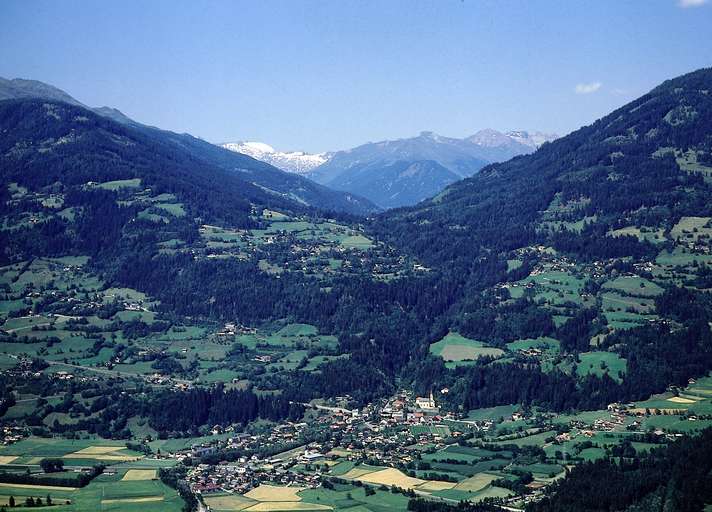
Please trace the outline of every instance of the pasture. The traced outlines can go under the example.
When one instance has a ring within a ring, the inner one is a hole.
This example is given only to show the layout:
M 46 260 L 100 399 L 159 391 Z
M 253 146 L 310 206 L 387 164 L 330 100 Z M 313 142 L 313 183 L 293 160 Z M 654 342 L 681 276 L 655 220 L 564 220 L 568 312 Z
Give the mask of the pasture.
M 540 337 L 538 338 L 533 338 L 517 340 L 506 344 L 507 349 L 511 351 L 520 351 L 536 349 L 543 351 L 543 352 L 558 353 L 560 348 L 560 341 L 550 337 Z
M 580 362 L 576 366 L 576 374 L 582 377 L 589 375 L 601 376 L 607 374 L 616 381 L 620 382 L 627 369 L 627 362 L 617 354 L 613 352 L 594 351 L 579 354 Z
M 84 488 L 77 488 L 41 485 L 0 484 L 0 503 L 6 503 L 12 495 L 18 503 L 24 502 L 25 498 L 30 497 L 46 499 L 48 494 L 58 510 L 70 512 L 84 512 L 90 510 L 102 510 L 122 512 L 179 512 L 184 504 L 177 492 L 156 480 L 124 480 L 121 472 L 114 475 L 101 475 Z
M 602 285 L 602 288 L 613 290 L 624 293 L 628 295 L 644 297 L 653 297 L 662 293 L 663 289 L 658 285 L 647 279 L 636 276 L 622 276 L 607 282 Z
M 673 239 L 680 241 L 681 239 L 685 241 L 696 241 L 701 237 L 709 238 L 712 234 L 712 228 L 710 228 L 710 217 L 682 217 L 678 223 L 670 230 L 670 234 Z
M 455 366 L 459 364 L 467 364 L 468 361 L 473 361 L 483 356 L 500 357 L 505 353 L 502 349 L 486 346 L 483 342 L 466 338 L 455 332 L 450 332 L 441 340 L 430 345 L 430 353 L 440 357 L 448 363 L 447 366 Z
M 652 229 L 652 228 L 632 226 L 629 226 L 614 230 L 608 232 L 608 235 L 613 237 L 624 236 L 635 236 L 641 241 L 646 241 L 652 243 L 661 243 L 667 240 L 666 239 L 664 229 L 660 228 Z
M 12 464 L 37 464 L 40 459 L 48 457 L 57 458 L 62 458 L 67 466 L 78 465 L 89 465 L 101 463 L 110 464 L 114 462 L 134 461 L 143 458 L 143 454 L 127 450 L 124 442 L 99 439 L 70 440 L 61 438 L 51 438 L 29 437 L 16 443 L 0 448 L 0 456 L 7 457 L 15 457 Z

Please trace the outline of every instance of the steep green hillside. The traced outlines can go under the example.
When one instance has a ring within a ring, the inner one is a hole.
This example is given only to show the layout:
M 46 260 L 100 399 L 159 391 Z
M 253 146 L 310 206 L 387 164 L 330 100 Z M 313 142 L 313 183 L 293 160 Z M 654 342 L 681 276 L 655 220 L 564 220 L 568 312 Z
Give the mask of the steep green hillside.
M 417 258 L 441 277 L 439 283 L 453 290 L 448 326 L 468 337 L 496 346 L 522 347 L 513 360 L 451 371 L 423 370 L 426 385 L 458 385 L 457 399 L 451 392 L 446 400 L 469 407 L 527 399 L 531 392 L 560 408 L 573 393 L 586 390 L 589 402 L 615 401 L 680 383 L 710 363 L 710 293 L 712 266 L 712 70 L 705 69 L 669 81 L 597 122 L 542 147 L 536 153 L 484 168 L 477 176 L 452 185 L 440 195 L 418 206 L 384 213 L 372 223 L 372 233 Z M 576 386 L 553 385 L 548 396 L 536 391 L 565 376 L 576 376 Z M 550 337 L 559 344 L 530 350 L 523 340 Z M 527 390 L 509 394 L 511 381 L 519 381 Z M 681 347 L 694 356 L 682 357 Z M 493 379 L 484 386 L 475 383 Z
M 633 229 L 640 226 L 645 234 L 660 229 L 671 230 L 683 216 L 708 217 L 712 212 L 710 196 L 712 181 L 712 70 L 704 69 L 664 83 L 644 96 L 590 125 L 544 146 L 532 155 L 517 157 L 505 163 L 488 166 L 476 176 L 454 184 L 425 204 L 382 215 L 376 225 L 379 233 L 432 264 L 457 262 L 458 266 L 471 268 L 477 264 L 477 257 L 536 244 L 546 244 L 581 258 L 641 256 L 655 252 L 655 241 Z

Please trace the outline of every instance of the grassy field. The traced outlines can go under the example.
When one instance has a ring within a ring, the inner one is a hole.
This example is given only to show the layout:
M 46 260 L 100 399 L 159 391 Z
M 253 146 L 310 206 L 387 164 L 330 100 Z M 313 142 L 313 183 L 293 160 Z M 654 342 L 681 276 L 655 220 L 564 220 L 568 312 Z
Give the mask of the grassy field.
M 174 490 L 155 480 L 125 480 L 122 472 L 115 475 L 101 475 L 84 488 L 61 488 L 56 486 L 0 485 L 0 503 L 6 503 L 12 495 L 18 503 L 23 503 L 26 497 L 41 497 L 44 501 L 49 494 L 56 509 L 69 512 L 85 512 L 91 510 L 125 512 L 179 512 L 183 506 L 183 501 Z
M 310 503 L 324 506 L 337 511 L 346 510 L 353 512 L 378 512 L 401 511 L 407 509 L 408 498 L 400 494 L 374 489 L 375 494 L 367 496 L 363 487 L 356 487 L 349 485 L 338 485 L 333 489 L 307 489 L 299 493 L 303 503 Z
M 516 351 L 538 349 L 547 352 L 558 353 L 560 348 L 560 341 L 553 338 L 547 337 L 540 337 L 538 338 L 533 338 L 518 340 L 508 343 L 507 344 L 507 349 L 511 351 Z
M 605 373 L 615 380 L 620 382 L 623 376 L 626 372 L 626 360 L 621 358 L 618 354 L 611 352 L 594 351 L 579 354 L 580 362 L 576 366 L 576 372 L 578 376 L 595 375 L 600 376 Z
M 97 184 L 96 183 L 96 187 L 101 189 L 114 191 L 118 190 L 122 188 L 137 188 L 141 187 L 141 181 L 138 177 L 134 179 L 118 180 L 105 182 Z
M 102 463 L 107 464 L 122 462 L 133 462 L 144 458 L 143 454 L 127 450 L 124 442 L 100 439 L 72 440 L 57 438 L 28 437 L 16 443 L 0 448 L 0 456 L 7 457 L 16 457 L 12 462 L 16 464 L 37 464 L 40 459 L 48 457 L 62 458 L 66 466 L 91 465 Z
M 622 276 L 603 284 L 603 288 L 619 291 L 634 296 L 649 297 L 653 297 L 662 293 L 663 289 L 658 285 L 649 280 L 635 276 Z
M 483 342 L 466 338 L 457 333 L 451 332 L 446 335 L 443 339 L 430 345 L 430 353 L 440 357 L 448 363 L 447 366 L 455 366 L 459 364 L 467 364 L 468 361 L 474 361 L 479 358 L 485 356 L 499 357 L 503 355 L 504 351 L 498 348 L 490 347 L 486 346 Z

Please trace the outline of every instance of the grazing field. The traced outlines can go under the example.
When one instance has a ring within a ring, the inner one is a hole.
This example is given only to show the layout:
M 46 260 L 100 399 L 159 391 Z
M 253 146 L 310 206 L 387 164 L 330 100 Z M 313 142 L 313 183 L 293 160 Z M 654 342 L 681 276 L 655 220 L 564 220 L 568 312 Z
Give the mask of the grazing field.
M 642 228 L 635 226 L 628 226 L 626 227 L 614 230 L 608 232 L 608 235 L 613 237 L 624 236 L 635 236 L 641 241 L 645 241 L 653 243 L 663 243 L 666 239 L 663 229 Z
M 656 263 L 665 267 L 686 267 L 694 265 L 708 264 L 712 264 L 712 255 L 695 253 L 690 250 L 680 246 L 676 246 L 672 252 L 664 250 L 659 253 L 656 259 Z
M 51 438 L 29 437 L 14 444 L 0 448 L 0 454 L 5 455 L 49 457 L 63 457 L 67 455 L 81 452 L 84 458 L 93 458 L 98 454 L 103 455 L 109 453 L 115 453 L 119 451 L 127 451 L 124 443 L 119 441 L 92 439 L 72 440 L 61 438 Z
M 222 511 L 243 510 L 256 512 L 305 511 L 334 510 L 332 506 L 305 501 L 300 493 L 306 489 L 302 487 L 285 487 L 263 484 L 243 495 L 219 496 L 205 501 L 213 510 Z
M 471 421 L 496 420 L 500 418 L 505 418 L 509 417 L 521 408 L 519 405 L 511 404 L 513 405 L 506 405 L 470 410 L 467 414 L 466 419 Z
M 384 468 L 374 466 L 370 466 L 363 464 L 355 467 L 342 475 L 343 478 L 348 479 L 358 479 L 363 476 L 367 474 L 382 470 Z
M 673 239 L 678 240 L 683 239 L 696 241 L 699 237 L 704 235 L 709 236 L 712 234 L 712 230 L 709 226 L 710 221 L 710 217 L 682 217 L 678 223 L 671 229 L 670 234 Z
M 53 502 L 61 510 L 69 512 L 85 512 L 91 510 L 105 510 L 121 512 L 179 512 L 183 506 L 183 502 L 176 492 L 159 481 L 153 480 L 124 481 L 122 473 L 114 475 L 101 475 L 84 488 L 75 488 L 41 485 L 0 484 L 0 503 L 6 503 L 12 495 L 19 502 L 24 502 L 26 497 L 45 498 L 49 494 Z
M 450 500 L 457 501 L 467 501 L 478 502 L 490 497 L 507 497 L 515 493 L 503 488 L 491 486 L 488 486 L 480 491 L 468 491 L 453 489 L 444 490 L 433 493 L 436 496 Z
M 556 270 L 549 265 L 544 265 L 542 269 L 538 269 L 526 278 L 516 282 L 510 290 L 510 294 L 513 289 L 518 290 L 517 296 L 523 295 L 523 290 L 529 288 L 534 289 L 534 299 L 538 302 L 545 304 L 553 308 L 570 304 L 575 304 L 579 305 L 583 303 L 581 295 L 585 281 L 583 277 L 578 276 L 571 272 Z
M 94 185 L 98 188 L 114 191 L 118 190 L 122 188 L 139 188 L 141 185 L 141 181 L 138 177 L 133 179 L 119 180 L 110 181 L 96 184 Z
M 352 512 L 379 512 L 402 511 L 407 509 L 408 498 L 405 496 L 374 488 L 375 494 L 367 496 L 363 487 L 357 487 L 350 485 L 336 485 L 333 490 L 321 488 L 315 489 L 308 489 L 299 493 L 303 498 L 303 503 L 316 503 L 333 508 L 335 510 L 342 510 Z
M 603 288 L 615 290 L 631 295 L 645 297 L 656 296 L 662 293 L 663 289 L 658 285 L 653 282 L 643 278 L 635 276 L 622 276 L 603 284 Z
M 594 375 L 600 376 L 607 373 L 611 378 L 620 382 L 627 369 L 627 361 L 615 353 L 611 352 L 593 351 L 579 354 L 580 362 L 576 366 L 576 372 L 579 376 Z
M 483 342 L 466 338 L 457 333 L 451 332 L 439 341 L 430 345 L 430 353 L 440 357 L 444 360 L 449 363 L 448 366 L 453 366 L 475 360 L 484 356 L 499 357 L 503 355 L 504 351 L 500 349 L 486 346 Z
M 535 349 L 541 350 L 547 352 L 558 353 L 560 348 L 560 341 L 553 338 L 547 337 L 540 337 L 538 338 L 533 338 L 518 340 L 511 342 L 506 345 L 510 351 L 521 351 Z

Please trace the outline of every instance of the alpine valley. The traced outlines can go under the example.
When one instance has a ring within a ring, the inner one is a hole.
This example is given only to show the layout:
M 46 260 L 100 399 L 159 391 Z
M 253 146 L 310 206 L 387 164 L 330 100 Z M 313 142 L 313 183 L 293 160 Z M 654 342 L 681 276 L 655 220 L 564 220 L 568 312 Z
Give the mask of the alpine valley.
M 323 185 L 365 197 L 384 209 L 412 205 L 437 194 L 450 184 L 462 178 L 471 176 L 489 163 L 505 161 L 515 156 L 534 152 L 541 144 L 557 139 L 556 135 L 538 132 L 514 131 L 505 134 L 491 129 L 485 129 L 468 138 L 460 139 L 439 136 L 431 132 L 423 132 L 417 137 L 365 144 L 349 150 L 315 154 L 300 152 L 278 152 L 267 144 L 256 142 L 228 143 L 221 146 L 233 151 L 240 152 L 269 163 L 283 170 L 304 175 Z
M 539 133 L 482 131 L 463 140 L 429 133 L 325 154 L 284 153 L 257 142 L 219 147 L 194 137 L 144 125 L 111 108 L 89 108 L 53 86 L 25 80 L 0 80 L 0 508 L 49 506 L 60 511 L 429 511 L 710 511 L 712 496 L 712 68 L 671 79 L 592 124 L 560 138 Z

